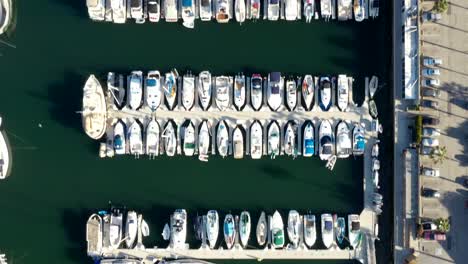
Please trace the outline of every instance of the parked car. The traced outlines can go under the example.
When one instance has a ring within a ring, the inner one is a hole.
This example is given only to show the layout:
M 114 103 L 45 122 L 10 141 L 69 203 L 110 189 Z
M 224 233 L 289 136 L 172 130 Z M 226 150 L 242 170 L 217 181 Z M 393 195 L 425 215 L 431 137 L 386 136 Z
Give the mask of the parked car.
M 437 229 L 437 225 L 431 221 L 426 221 L 428 222 L 422 222 L 420 226 L 422 227 L 423 231 L 436 231 Z
M 422 141 L 422 145 L 424 146 L 435 147 L 439 146 L 439 140 L 436 138 L 423 138 Z
M 438 106 L 438 102 L 431 100 L 423 99 L 420 104 L 420 106 L 428 108 L 437 108 Z
M 429 87 L 423 87 L 422 90 L 422 96 L 425 97 L 439 98 L 440 96 L 440 90 Z
M 439 198 L 441 196 L 437 189 L 436 190 L 429 188 L 423 187 L 422 190 L 421 194 L 423 197 L 430 198 Z
M 439 125 L 440 121 L 439 119 L 434 117 L 424 116 L 422 119 L 422 124 L 425 125 L 430 125 L 434 126 Z
M 421 149 L 421 154 L 424 155 L 431 155 L 435 150 L 436 152 L 436 148 L 427 146 L 422 146 Z
M 422 73 L 422 75 L 426 77 L 430 77 L 436 75 L 440 75 L 440 70 L 436 68 L 423 68 Z
M 430 127 L 424 127 L 423 130 L 423 136 L 426 137 L 436 137 L 440 136 L 440 130 L 436 128 Z
M 440 170 L 438 168 L 434 168 L 424 167 L 421 170 L 421 175 L 427 176 L 430 177 L 440 177 Z
M 445 241 L 446 239 L 446 235 L 443 233 L 429 231 L 425 231 L 423 235 L 423 237 L 425 240 L 436 241 Z
M 424 22 L 435 22 L 441 19 L 442 17 L 443 16 L 439 13 L 428 11 L 426 11 L 421 15 L 423 23 Z
M 422 82 L 423 86 L 439 86 L 440 84 L 440 80 L 438 79 L 423 79 Z
M 426 57 L 425 59 L 424 57 L 423 64 L 425 66 L 435 66 L 442 65 L 442 60 L 438 58 Z

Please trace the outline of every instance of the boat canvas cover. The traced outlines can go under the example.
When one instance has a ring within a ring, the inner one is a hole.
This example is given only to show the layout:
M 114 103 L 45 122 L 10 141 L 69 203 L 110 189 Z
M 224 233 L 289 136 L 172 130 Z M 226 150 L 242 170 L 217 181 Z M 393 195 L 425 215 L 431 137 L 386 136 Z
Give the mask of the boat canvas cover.
M 362 150 L 364 150 L 365 146 L 364 138 L 362 136 L 358 136 L 357 139 L 357 149 Z
M 253 88 L 257 88 L 256 89 L 261 87 L 261 79 L 257 78 L 256 78 L 252 80 L 252 84 Z
M 284 243 L 284 235 L 282 230 L 276 230 L 278 231 L 274 232 L 273 239 L 273 243 L 277 246 L 282 246 Z
M 148 12 L 151 13 L 158 13 L 158 6 L 157 2 L 153 1 L 155 2 L 152 1 L 148 3 Z
M 308 139 L 306 140 L 305 141 L 305 150 L 306 154 L 314 154 L 314 140 L 312 139 Z
M 330 231 L 332 230 L 332 221 L 325 221 L 325 230 Z
M 147 79 L 146 82 L 147 86 L 152 86 L 150 87 L 156 86 L 157 82 L 155 79 Z
M 270 75 L 270 81 L 273 82 L 279 83 L 281 78 L 281 73 L 279 72 L 272 72 Z M 274 1 L 278 1 L 276 0 L 271 0 Z
M 101 0 L 87 0 L 86 3 L 87 1 L 87 6 L 90 7 L 94 7 L 98 6 L 98 5 L 100 1 Z
M 233 223 L 231 222 L 225 222 L 224 225 L 224 229 L 227 235 L 230 236 L 234 233 Z
M 211 4 L 210 0 L 201 0 L 201 6 L 206 7 L 210 7 L 211 9 Z
M 272 4 L 276 4 L 274 5 L 279 4 L 279 0 L 270 0 L 269 3 Z
M 272 85 L 271 89 L 271 93 L 273 94 L 277 94 L 281 93 L 279 91 L 279 85 L 275 84 L 273 85 Z
M 142 0 L 131 0 L 131 8 L 138 8 L 142 6 Z
M 358 231 L 360 228 L 360 222 L 354 221 L 353 221 L 351 225 L 352 226 L 352 230 L 354 231 Z
M 117 149 L 121 149 L 123 147 L 122 144 L 123 143 L 122 139 L 120 135 L 117 135 L 114 139 L 114 147 Z
M 185 7 L 191 7 L 192 5 L 192 0 L 182 0 L 182 6 Z

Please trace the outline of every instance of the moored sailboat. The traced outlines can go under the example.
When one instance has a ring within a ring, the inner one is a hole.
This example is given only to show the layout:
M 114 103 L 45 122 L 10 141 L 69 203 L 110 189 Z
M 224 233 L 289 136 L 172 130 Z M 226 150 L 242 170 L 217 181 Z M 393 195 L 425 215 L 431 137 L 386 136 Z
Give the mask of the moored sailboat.
M 346 75 L 338 75 L 337 96 L 337 101 L 338 108 L 342 111 L 347 111 L 349 103 L 349 92 L 348 79 Z
M 257 120 L 255 121 L 254 121 L 250 128 L 250 150 L 251 158 L 254 159 L 260 159 L 263 153 L 263 130 L 261 125 L 259 121 Z
M 315 131 L 312 121 L 307 121 L 304 127 L 303 134 L 303 156 L 306 157 L 310 157 L 314 155 L 315 155 Z
M 200 126 L 199 132 L 198 135 L 198 144 L 199 160 L 204 161 L 208 161 L 208 154 L 210 149 L 211 143 L 211 127 L 207 120 L 203 120 Z
M 176 69 L 174 69 L 169 72 L 165 74 L 165 82 L 163 87 L 167 106 L 169 110 L 173 110 L 174 109 L 176 105 L 177 91 L 177 85 L 178 85 L 177 81 L 178 77 L 178 73 Z
M 150 156 L 151 157 L 158 156 L 159 154 L 160 131 L 160 127 L 158 122 L 154 119 L 152 119 L 148 124 L 146 130 L 146 154 Z
M 207 110 L 211 103 L 212 91 L 212 84 L 211 73 L 208 71 L 202 71 L 199 75 L 199 79 L 198 92 L 200 104 L 203 110 Z
M 292 244 L 293 248 L 297 248 L 298 247 L 301 234 L 300 235 L 301 218 L 299 214 L 296 210 L 290 210 L 288 216 L 288 223 L 287 230 L 289 239 Z
M 224 111 L 228 109 L 230 105 L 231 85 L 231 79 L 227 76 L 217 76 L 215 79 L 216 94 L 215 101 L 217 106 L 220 111 Z
M 245 77 L 243 74 L 239 74 L 235 76 L 234 85 L 234 104 L 237 109 L 238 110 L 242 110 L 245 105 L 246 99 L 246 92 Z
M 297 154 L 298 144 L 297 126 L 295 122 L 293 121 L 288 121 L 288 122 L 285 129 L 284 138 L 284 151 L 286 155 L 295 157 Z
M 245 0 L 235 0 L 234 8 L 236 21 L 240 23 L 242 23 L 245 21 L 246 17 L 246 7 Z
M 262 211 L 258 221 L 256 229 L 256 233 L 257 243 L 261 246 L 265 245 L 268 234 L 268 229 L 265 212 Z
M 165 128 L 162 134 L 163 144 L 164 142 L 164 148 L 166 155 L 171 157 L 175 155 L 177 148 L 177 137 L 175 124 L 173 120 L 169 120 L 166 124 Z
M 280 129 L 279 125 L 277 121 L 272 121 L 269 126 L 268 129 L 268 145 L 267 152 L 269 156 L 273 159 L 280 154 L 280 137 L 281 139 Z
M 241 125 L 237 125 L 233 132 L 233 153 L 234 159 L 242 159 L 244 155 L 245 150 L 244 141 L 245 143 L 244 136 L 243 132 L 244 133 L 243 129 Z
M 182 87 L 182 103 L 183 107 L 187 110 L 191 110 L 194 104 L 195 98 L 195 77 L 189 72 L 183 76 Z
M 217 129 L 216 138 L 216 143 L 218 152 L 221 157 L 226 157 L 228 153 L 229 139 L 229 133 L 226 121 L 222 120 L 221 120 L 218 125 Z
M 216 245 L 217 240 L 219 231 L 219 216 L 217 211 L 215 210 L 211 210 L 209 211 L 208 211 L 206 219 L 207 219 L 205 228 L 206 230 L 208 243 L 210 248 L 213 249 Z
M 179 249 L 185 248 L 185 244 L 187 231 L 187 214 L 185 209 L 177 209 L 171 217 L 171 230 L 170 245 L 174 248 L 181 248 Z
M 125 98 L 126 92 L 124 86 L 123 80 L 123 76 L 119 74 L 120 75 L 117 75 L 113 72 L 109 72 L 107 78 L 107 88 L 114 100 L 113 100 L 115 105 L 118 109 L 122 109 L 124 105 Z
M 135 211 L 129 211 L 127 213 L 125 229 L 125 241 L 127 248 L 133 248 L 137 235 L 138 224 L 137 223 L 137 215 Z
M 313 108 L 314 100 L 314 94 L 315 90 L 313 77 L 310 75 L 305 75 L 305 76 L 302 83 L 302 95 L 304 108 L 307 110 L 311 110 Z

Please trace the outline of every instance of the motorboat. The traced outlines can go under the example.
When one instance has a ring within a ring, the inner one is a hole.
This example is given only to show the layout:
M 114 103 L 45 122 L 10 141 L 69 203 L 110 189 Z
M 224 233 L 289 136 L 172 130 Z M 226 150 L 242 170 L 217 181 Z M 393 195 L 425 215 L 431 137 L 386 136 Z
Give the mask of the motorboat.
M 170 23 L 177 22 L 178 20 L 178 11 L 177 6 L 178 0 L 164 0 L 164 11 L 165 21 Z
M 250 19 L 255 20 L 256 20 L 260 19 L 261 1 L 259 0 L 251 0 L 247 2 L 250 3 L 250 10 L 249 9 L 248 8 L 248 12 L 250 11 L 250 14 L 249 15 Z
M 184 127 L 183 144 L 183 151 L 186 156 L 193 156 L 195 151 L 196 144 L 195 141 L 196 141 L 195 134 L 195 127 L 194 125 L 190 120 L 187 125 L 187 126 Z
M 164 240 L 167 241 L 170 239 L 171 231 L 170 227 L 168 223 L 167 222 L 164 226 L 163 231 L 161 235 L 162 235 Z
M 328 249 L 331 247 L 334 240 L 334 236 L 333 219 L 331 214 L 322 214 L 321 217 L 321 225 L 322 239 L 324 246 Z
M 138 224 L 137 219 L 137 215 L 135 211 L 129 211 L 127 213 L 125 229 L 125 241 L 127 248 L 133 248 L 137 236 Z
M 211 127 L 207 120 L 203 120 L 200 126 L 198 137 L 198 145 L 199 159 L 202 161 L 207 161 L 210 148 L 211 144 L 211 135 L 210 137 L 211 131 Z
M 305 215 L 303 221 L 304 241 L 307 247 L 313 247 L 316 241 L 317 234 L 316 227 L 316 220 L 315 216 L 309 213 Z
M 319 84 L 319 96 L 320 100 L 319 104 L 322 110 L 327 112 L 330 108 L 332 102 L 331 101 L 331 92 L 332 94 L 331 87 L 331 83 L 329 77 L 320 77 Z
M 348 79 L 346 75 L 338 75 L 337 96 L 337 102 L 338 108 L 342 111 L 347 111 L 349 103 L 349 92 Z
M 293 248 L 297 248 L 298 247 L 301 234 L 300 235 L 301 230 L 300 229 L 302 222 L 301 223 L 301 218 L 299 214 L 296 210 L 290 210 L 288 216 L 288 224 L 287 229 L 289 241 L 292 243 Z
M 314 155 L 315 155 L 315 131 L 312 121 L 307 121 L 304 127 L 303 134 L 303 156 L 306 157 L 310 157 Z
M 253 74 L 250 82 L 250 94 L 251 104 L 254 110 L 258 110 L 262 107 L 263 103 L 263 80 L 260 74 Z
M 268 147 L 267 151 L 269 156 L 273 159 L 280 154 L 280 138 L 281 136 L 280 131 L 280 127 L 277 121 L 272 121 L 269 126 L 268 129 Z
M 107 78 L 107 86 L 108 90 L 111 94 L 114 100 L 114 103 L 117 108 L 120 109 L 124 106 L 125 97 L 126 93 L 123 82 L 123 76 L 119 74 L 120 75 L 117 75 L 113 72 L 109 72 Z
M 126 22 L 127 14 L 127 0 L 110 0 L 110 3 L 112 12 L 112 16 L 113 22 L 119 24 L 123 24 Z
M 129 146 L 129 152 L 137 157 L 145 152 L 143 152 L 142 129 L 138 121 L 136 119 L 131 125 L 129 128 L 127 138 Z
M 306 110 L 310 110 L 313 108 L 314 104 L 314 90 L 315 90 L 313 77 L 310 75 L 305 75 L 305 76 L 302 83 L 302 95 L 304 107 Z
M 242 110 L 246 102 L 246 90 L 245 77 L 243 74 L 239 74 L 235 76 L 234 83 L 234 104 L 237 109 L 238 110 Z M 239 1 L 243 1 L 245 0 L 241 0 Z
M 201 21 L 211 21 L 213 15 L 212 12 L 212 1 L 210 0 L 200 0 L 198 1 L 199 5 L 199 14 Z
M 224 237 L 227 248 L 227 249 L 231 249 L 233 246 L 235 242 L 236 234 L 236 224 L 234 218 L 232 214 L 227 214 L 225 217 L 224 221 L 223 228 Z
M 252 159 L 260 159 L 263 153 L 263 130 L 261 125 L 259 121 L 257 120 L 255 121 L 254 121 L 250 128 L 250 152 Z
M 365 18 L 366 14 L 367 0 L 354 0 L 354 12 L 355 20 L 358 22 L 362 22 Z
M 230 10 L 231 6 L 229 1 L 227 0 L 216 0 L 216 21 L 219 23 L 227 23 L 230 19 L 231 18 L 230 15 L 231 11 Z
M 169 72 L 165 74 L 165 79 L 164 86 L 163 86 L 166 102 L 169 109 L 169 110 L 173 110 L 175 108 L 177 101 L 176 103 L 177 93 L 177 85 L 178 73 L 176 69 L 174 69 Z
M 83 101 L 82 112 L 82 124 L 86 134 L 90 137 L 94 139 L 100 139 L 104 134 L 106 130 L 107 111 L 104 93 L 101 85 L 94 75 L 90 75 L 83 88 L 83 96 L 82 103 Z
M 363 155 L 365 148 L 365 132 L 364 127 L 360 124 L 358 124 L 354 127 L 353 132 L 353 154 L 356 155 Z
M 373 158 L 372 161 L 372 171 L 376 171 L 380 170 L 380 162 L 377 158 Z
M 337 125 L 336 130 L 336 154 L 338 158 L 348 158 L 352 152 L 352 148 L 351 131 L 347 122 L 343 120 Z
M 373 99 L 378 88 L 378 77 L 376 76 L 372 76 L 369 82 L 369 96 L 372 100 Z
M 284 82 L 280 72 L 271 72 L 268 76 L 267 98 L 268 104 L 273 111 L 277 111 L 279 109 L 283 102 L 283 96 Z
M 226 122 L 223 120 L 221 120 L 218 125 L 217 129 L 216 138 L 217 149 L 219 154 L 223 158 L 227 156 L 228 152 L 229 140 L 229 131 Z
M 211 103 L 212 91 L 212 84 L 211 73 L 208 71 L 202 71 L 199 75 L 199 79 L 198 92 L 200 104 L 203 110 L 207 110 Z
M 171 238 L 170 243 L 173 248 L 183 249 L 185 246 L 187 231 L 187 214 L 185 209 L 177 209 L 171 217 Z
M 7 144 L 8 140 L 6 133 L 2 128 L 1 130 L 2 123 L 2 119 L 0 116 L 0 179 L 4 179 L 10 175 L 11 171 L 11 163 L 12 165 L 11 158 L 12 158 L 11 149 L 8 143 Z
M 207 239 L 209 246 L 211 249 L 215 248 L 218 236 L 219 230 L 219 216 L 217 211 L 215 210 L 211 210 L 207 212 L 206 221 L 206 225 L 205 230 L 206 228 Z
M 321 17 L 327 21 L 332 17 L 332 0 L 320 0 L 320 5 Z
M 147 7 L 149 19 L 150 22 L 159 22 L 160 18 L 161 12 L 160 0 L 149 0 L 147 4 Z
M 379 13 L 379 0 L 369 0 L 369 16 L 373 18 L 374 18 L 378 17 Z
M 242 245 L 244 248 L 247 247 L 248 241 L 250 237 L 251 227 L 251 218 L 249 212 L 245 211 L 244 211 L 240 213 L 239 227 L 239 231 L 240 241 Z
M 195 0 L 182 0 L 181 3 L 181 14 L 183 22 L 183 26 L 192 29 L 194 28 L 195 18 Z
M 154 119 L 152 119 L 148 124 L 146 130 L 146 154 L 150 156 L 151 157 L 158 156 L 159 154 L 160 131 L 160 127 L 158 122 Z
M 257 224 L 256 229 L 256 236 L 258 245 L 261 246 L 265 245 L 267 239 L 268 233 L 268 229 L 265 212 L 262 211 Z
M 112 212 L 111 213 L 110 217 L 109 230 L 109 245 L 111 249 L 118 249 L 120 246 L 121 241 L 122 243 L 122 235 L 123 219 L 123 215 L 121 211 L 120 210 L 116 210 Z
M 280 13 L 280 7 L 279 0 L 268 0 L 267 3 L 267 19 L 271 21 L 276 21 L 279 19 Z
M 370 114 L 373 119 L 377 119 L 378 115 L 378 112 L 377 107 L 375 101 L 371 99 L 370 101 L 369 99 L 369 112 Z
M 310 23 L 311 22 L 313 17 L 314 17 L 315 7 L 315 0 L 304 0 L 303 7 L 303 15 L 306 19 L 306 23 Z
M 374 188 L 379 189 L 380 189 L 379 180 L 379 172 L 377 171 L 373 171 L 372 174 Z
M 246 17 L 246 5 L 245 0 L 235 0 L 234 8 L 236 21 L 240 23 L 242 23 L 245 21 Z
M 343 240 L 344 240 L 346 227 L 345 218 L 343 217 L 338 217 L 336 221 L 336 225 L 335 230 L 336 240 L 338 244 L 342 244 Z
M 175 155 L 177 148 L 177 139 L 176 130 L 174 122 L 175 121 L 169 120 L 166 124 L 165 128 L 162 134 L 162 137 L 164 145 L 164 149 L 167 156 L 171 157 Z
M 144 14 L 143 0 L 130 0 L 130 14 L 131 18 L 135 19 L 136 23 L 144 23 L 145 19 Z
M 334 156 L 334 147 L 335 149 L 334 142 L 335 144 L 334 136 L 332 128 L 332 126 L 329 120 L 322 120 L 319 129 L 319 155 L 321 160 L 328 160 L 333 154 Z
M 371 153 L 372 155 L 372 157 L 378 157 L 379 155 L 379 146 L 378 142 L 377 142 L 373 144 Z
M 148 107 L 154 112 L 160 106 L 162 97 L 161 84 L 161 76 L 159 71 L 149 71 L 145 82 L 145 101 Z
M 271 245 L 273 249 L 280 249 L 284 247 L 285 240 L 284 235 L 284 226 L 282 218 L 279 212 L 275 211 L 270 221 L 271 241 Z
M 291 21 L 298 20 L 299 15 L 298 12 L 300 9 L 298 5 L 301 4 L 296 0 L 284 0 L 284 10 L 285 20 L 287 21 Z
M 132 71 L 132 72 L 128 79 L 128 85 L 129 89 L 128 94 L 128 103 L 130 108 L 134 110 L 138 110 L 140 107 L 142 103 L 143 95 L 143 88 L 142 90 L 143 82 L 143 75 L 142 71 Z
M 298 144 L 297 126 L 295 122 L 293 121 L 288 121 L 288 122 L 285 129 L 284 138 L 284 151 L 286 155 L 295 157 L 297 154 Z
M 126 153 L 126 141 L 125 124 L 120 120 L 115 124 L 114 128 L 114 132 L 113 130 L 114 135 L 113 140 L 115 153 L 118 155 L 121 155 Z
M 350 246 L 354 249 L 356 249 L 359 245 L 362 238 L 361 237 L 362 235 L 360 229 L 360 222 L 359 215 L 355 214 L 350 214 L 352 215 L 348 215 L 348 235 Z
M 295 108 L 297 104 L 297 90 L 296 81 L 292 78 L 286 81 L 286 102 L 288 107 L 290 111 L 293 111 Z
M 231 85 L 231 81 L 229 77 L 225 76 L 216 76 L 215 79 L 216 95 L 215 99 L 216 103 L 217 106 L 220 111 L 224 111 L 228 109 L 230 105 Z
M 183 76 L 182 87 L 182 103 L 183 107 L 187 110 L 189 110 L 193 107 L 195 99 L 195 77 L 190 73 L 188 73 Z
M 86 230 L 87 248 L 87 252 L 88 256 L 99 256 L 102 254 L 103 242 L 103 221 L 102 217 L 98 214 L 93 214 L 87 219 Z
M 106 0 L 86 0 L 87 7 L 88 9 L 88 13 L 90 18 L 95 21 L 104 21 L 105 19 L 106 4 Z M 0 6 L 0 10 L 4 11 L 3 10 L 3 7 Z
M 244 143 L 245 142 L 244 138 L 243 129 L 241 125 L 239 125 L 234 129 L 233 134 L 233 151 L 234 159 L 242 159 L 244 155 L 245 150 Z

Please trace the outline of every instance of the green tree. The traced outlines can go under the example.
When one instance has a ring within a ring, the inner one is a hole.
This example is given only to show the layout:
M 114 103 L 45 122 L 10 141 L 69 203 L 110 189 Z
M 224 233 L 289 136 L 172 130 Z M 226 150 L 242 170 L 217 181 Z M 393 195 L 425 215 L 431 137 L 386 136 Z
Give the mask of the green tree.
M 447 158 L 447 150 L 445 146 L 442 147 L 438 146 L 431 152 L 430 157 L 435 164 L 440 164 L 444 162 Z
M 434 10 L 439 13 L 445 13 L 448 9 L 448 1 L 446 0 L 439 0 L 435 3 L 434 8 Z
M 435 221 L 435 222 L 437 226 L 438 231 L 445 233 L 449 232 L 450 230 L 450 223 L 448 219 L 444 218 L 440 218 Z

